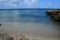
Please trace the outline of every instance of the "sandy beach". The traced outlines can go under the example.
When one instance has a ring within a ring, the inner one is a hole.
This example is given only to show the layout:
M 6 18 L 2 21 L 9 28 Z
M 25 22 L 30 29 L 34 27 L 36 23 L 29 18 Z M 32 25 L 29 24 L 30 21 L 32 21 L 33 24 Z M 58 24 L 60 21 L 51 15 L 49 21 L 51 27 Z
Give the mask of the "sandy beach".
M 14 40 L 19 40 L 22 36 L 21 35 L 23 35 L 26 38 L 30 40 L 59 40 L 59 37 L 58 36 L 59 36 L 58 30 L 54 28 L 53 26 L 55 26 L 50 24 L 50 27 L 49 24 L 44 24 L 42 23 L 40 24 L 40 23 L 19 23 L 19 22 L 1 22 L 2 23 L 2 26 L 0 27 L 0 33 L 7 33 L 10 36 L 14 38 Z M 45 26 L 45 27 L 44 27 Z M 47 27 L 48 26 L 48 27 Z M 53 27 L 53 28 L 52 28 Z

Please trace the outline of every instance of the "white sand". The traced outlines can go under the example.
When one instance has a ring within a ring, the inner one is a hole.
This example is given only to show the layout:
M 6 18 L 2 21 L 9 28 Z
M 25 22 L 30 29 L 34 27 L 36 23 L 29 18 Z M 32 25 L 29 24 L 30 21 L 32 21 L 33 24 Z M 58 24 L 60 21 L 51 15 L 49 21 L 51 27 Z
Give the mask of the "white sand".
M 58 36 L 58 32 L 57 29 L 54 28 L 55 25 L 50 24 L 38 23 L 25 23 L 13 22 L 1 22 L 2 26 L 0 28 L 0 33 L 6 33 L 6 32 L 11 36 L 15 39 L 13 40 L 19 40 L 21 36 L 21 33 L 25 38 L 26 38 L 30 40 L 59 40 L 57 36 Z M 30 32 L 34 34 L 28 34 L 30 35 L 26 34 L 22 34 L 23 33 L 27 33 Z

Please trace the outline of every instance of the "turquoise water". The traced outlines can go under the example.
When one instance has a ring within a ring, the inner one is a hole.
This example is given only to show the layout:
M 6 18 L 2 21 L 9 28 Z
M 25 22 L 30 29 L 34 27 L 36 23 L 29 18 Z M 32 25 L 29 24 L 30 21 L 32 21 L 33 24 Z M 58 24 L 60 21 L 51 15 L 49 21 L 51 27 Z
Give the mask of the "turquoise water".
M 49 18 L 50 17 L 47 17 L 45 13 L 44 14 L 45 10 L 0 10 L 0 21 L 11 21 L 9 22 L 13 21 L 17 21 L 18 23 L 18 21 L 23 22 L 33 22 L 31 21 L 36 22 L 45 22 L 50 21 Z
M 53 21 L 53 19 L 52 21 L 50 17 L 45 14 L 47 13 L 44 13 L 48 10 L 43 10 L 45 9 L 41 10 L 0 10 L 0 22 L 2 25 L 0 28 L 0 32 L 18 32 L 22 33 L 27 32 L 32 32 L 33 34 L 45 37 L 58 37 L 60 33 L 59 34 L 60 29 L 59 31 L 60 27 L 60 23 L 56 22 Z

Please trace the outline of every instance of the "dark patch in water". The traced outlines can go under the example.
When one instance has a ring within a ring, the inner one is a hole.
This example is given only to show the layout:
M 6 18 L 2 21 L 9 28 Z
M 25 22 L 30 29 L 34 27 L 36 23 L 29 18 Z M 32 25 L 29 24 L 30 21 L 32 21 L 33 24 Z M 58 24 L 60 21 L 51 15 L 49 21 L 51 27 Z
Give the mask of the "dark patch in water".
M 2 25 L 3 24 L 0 24 L 0 28 Z

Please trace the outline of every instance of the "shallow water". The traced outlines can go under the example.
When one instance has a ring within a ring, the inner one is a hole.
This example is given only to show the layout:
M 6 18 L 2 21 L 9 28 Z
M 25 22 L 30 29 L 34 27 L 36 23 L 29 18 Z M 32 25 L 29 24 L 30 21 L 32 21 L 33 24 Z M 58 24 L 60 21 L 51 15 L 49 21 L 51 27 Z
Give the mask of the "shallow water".
M 54 38 L 58 38 L 60 33 L 59 34 L 60 29 L 59 26 L 60 28 L 60 23 L 52 21 L 48 15 L 47 17 L 45 11 L 47 10 L 0 10 L 0 23 L 2 24 L 0 28 L 0 33 L 6 33 L 4 32 L 12 33 L 16 33 L 14 32 L 21 33 L 26 33 L 30 32 L 35 35 L 38 36 L 45 37 Z

